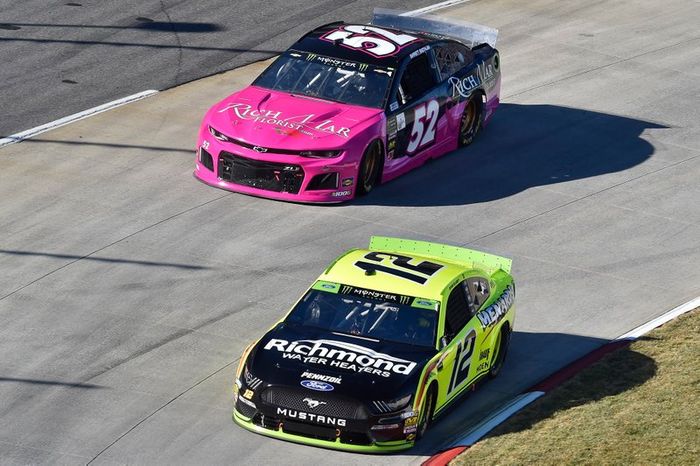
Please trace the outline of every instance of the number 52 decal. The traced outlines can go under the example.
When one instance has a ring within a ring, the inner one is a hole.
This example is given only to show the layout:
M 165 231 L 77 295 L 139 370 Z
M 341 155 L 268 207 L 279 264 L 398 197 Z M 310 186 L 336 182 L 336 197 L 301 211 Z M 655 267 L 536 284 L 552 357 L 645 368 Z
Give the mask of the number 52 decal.
M 414 120 L 411 135 L 407 149 L 408 154 L 413 154 L 416 150 L 434 142 L 436 135 L 436 125 L 439 112 L 439 103 L 435 100 L 431 100 L 426 104 L 422 104 L 414 108 Z

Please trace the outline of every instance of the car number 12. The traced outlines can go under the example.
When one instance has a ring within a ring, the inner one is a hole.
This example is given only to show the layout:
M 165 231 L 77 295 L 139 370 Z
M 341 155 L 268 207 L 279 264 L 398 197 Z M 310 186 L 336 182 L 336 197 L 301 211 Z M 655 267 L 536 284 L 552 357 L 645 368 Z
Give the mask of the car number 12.
M 435 100 L 431 100 L 426 104 L 422 104 L 416 107 L 414 111 L 414 121 L 407 151 L 410 154 L 414 153 L 416 150 L 434 142 L 436 135 L 436 125 L 439 112 L 439 103 Z

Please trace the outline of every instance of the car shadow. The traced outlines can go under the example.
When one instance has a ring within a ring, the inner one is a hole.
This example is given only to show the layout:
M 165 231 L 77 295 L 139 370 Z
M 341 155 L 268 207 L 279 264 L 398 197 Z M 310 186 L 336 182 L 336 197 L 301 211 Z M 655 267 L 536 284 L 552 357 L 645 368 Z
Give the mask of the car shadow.
M 354 204 L 361 205 L 411 206 L 435 206 L 458 205 L 486 202 L 507 197 L 533 187 L 549 185 L 623 171 L 647 161 L 654 152 L 654 146 L 640 137 L 645 129 L 666 127 L 656 123 L 587 110 L 544 104 L 531 105 L 506 103 L 500 105 L 492 120 L 471 146 L 461 149 L 430 162 L 408 174 L 379 187 L 367 197 L 358 199 Z
M 429 455 L 455 444 L 472 428 L 477 425 L 489 415 L 520 394 L 527 391 L 544 379 L 601 346 L 610 340 L 569 334 L 555 333 L 534 333 L 515 331 L 512 337 L 509 354 L 499 377 L 479 383 L 475 391 L 467 393 L 431 426 L 424 439 L 403 455 L 411 457 Z M 582 380 L 575 396 L 569 393 L 535 402 L 536 413 L 520 418 L 516 415 L 514 420 L 497 428 L 488 435 L 498 435 L 527 429 L 535 423 L 548 418 L 558 412 L 621 393 L 641 385 L 656 374 L 656 364 L 654 360 L 623 346 L 614 353 L 616 358 L 622 358 L 627 369 L 624 378 L 595 369 Z

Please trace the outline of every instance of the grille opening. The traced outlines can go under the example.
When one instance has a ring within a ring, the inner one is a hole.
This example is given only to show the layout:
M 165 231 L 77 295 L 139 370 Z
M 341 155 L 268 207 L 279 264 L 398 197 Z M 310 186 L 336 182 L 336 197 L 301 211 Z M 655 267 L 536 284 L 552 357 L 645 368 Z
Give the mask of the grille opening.
M 313 177 L 308 186 L 307 185 L 307 190 L 333 190 L 338 188 L 338 175 L 337 171 L 332 173 L 320 174 Z
M 252 422 L 255 424 L 270 430 L 277 430 L 281 420 L 278 418 L 263 415 L 262 413 L 258 413 L 253 417 Z
M 211 171 L 214 171 L 214 168 L 213 159 L 210 153 L 208 153 L 205 149 L 200 147 L 199 156 L 199 160 L 202 165 Z
M 256 409 L 243 402 L 239 399 L 236 404 L 236 409 L 239 413 L 248 418 L 252 418 L 256 413 Z
M 335 441 L 337 430 L 333 428 L 285 420 L 283 423 L 283 431 L 286 433 L 300 435 L 317 439 L 331 441 Z
M 369 414 L 362 403 L 352 400 L 343 398 L 336 395 L 330 395 L 319 392 L 318 394 L 313 394 L 313 398 L 323 403 L 313 409 L 313 413 L 332 417 L 356 420 L 364 420 L 368 418 Z M 309 391 L 293 387 L 273 386 L 265 389 L 261 395 L 261 399 L 266 403 L 275 406 L 285 407 L 291 409 L 304 412 L 310 412 L 310 408 L 303 400 L 309 396 Z
M 218 173 L 219 178 L 234 183 L 271 191 L 298 194 L 304 177 L 303 169 L 299 165 L 261 161 L 247 158 L 227 152 L 222 151 L 219 158 Z

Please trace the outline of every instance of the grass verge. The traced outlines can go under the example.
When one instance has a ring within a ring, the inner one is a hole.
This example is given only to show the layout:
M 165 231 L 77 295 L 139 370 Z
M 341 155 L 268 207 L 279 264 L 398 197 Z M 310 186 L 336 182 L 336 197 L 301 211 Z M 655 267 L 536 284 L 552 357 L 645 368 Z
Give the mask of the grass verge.
M 450 465 L 495 464 L 626 464 L 700 465 L 700 309 L 696 309 L 651 332 L 637 341 L 608 355 L 530 405 L 491 432 L 488 436 L 456 458 Z

